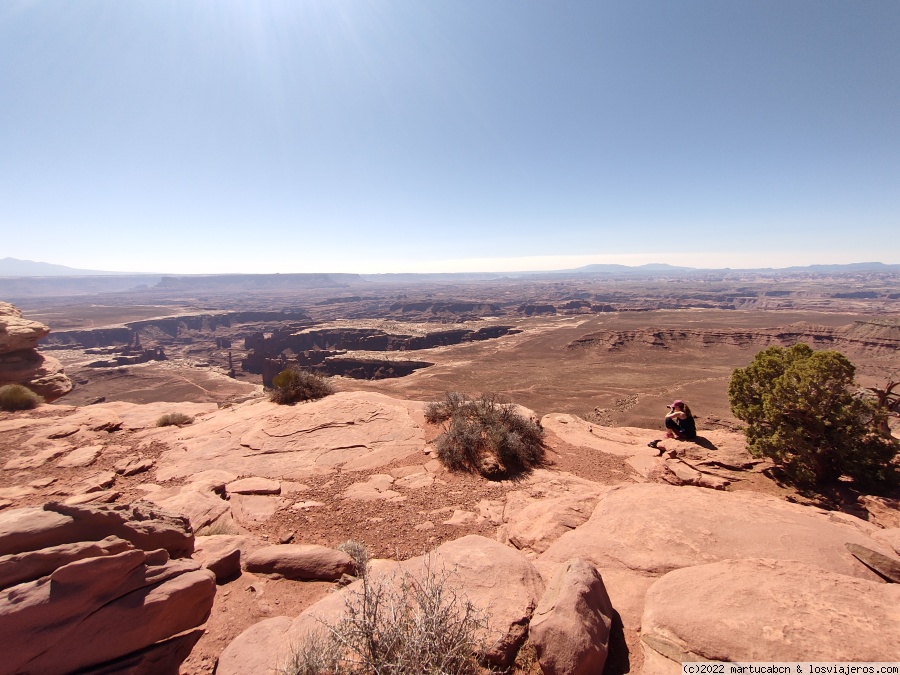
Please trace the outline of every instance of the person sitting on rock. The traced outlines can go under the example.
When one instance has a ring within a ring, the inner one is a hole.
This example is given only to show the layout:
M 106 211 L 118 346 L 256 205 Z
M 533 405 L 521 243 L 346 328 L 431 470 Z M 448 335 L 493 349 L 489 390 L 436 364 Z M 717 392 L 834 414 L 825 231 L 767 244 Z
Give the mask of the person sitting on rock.
M 681 400 L 676 400 L 671 405 L 667 406 L 671 411 L 665 416 L 665 425 L 667 429 L 667 437 L 679 440 L 685 440 L 692 441 L 696 439 L 696 426 L 694 418 L 688 406 Z

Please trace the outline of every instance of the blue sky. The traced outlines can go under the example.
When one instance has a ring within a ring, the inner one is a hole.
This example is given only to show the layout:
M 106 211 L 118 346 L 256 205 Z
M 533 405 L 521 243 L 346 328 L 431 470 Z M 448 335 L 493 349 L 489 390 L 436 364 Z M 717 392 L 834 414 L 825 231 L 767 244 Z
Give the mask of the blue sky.
M 900 3 L 895 0 L 603 1 L 534 2 L 530 0 L 375 1 L 3 0 L 0 13 L 0 255 L 87 268 L 156 272 L 356 272 L 557 269 L 597 262 L 680 264 L 701 267 L 749 267 L 865 261 L 900 262 Z

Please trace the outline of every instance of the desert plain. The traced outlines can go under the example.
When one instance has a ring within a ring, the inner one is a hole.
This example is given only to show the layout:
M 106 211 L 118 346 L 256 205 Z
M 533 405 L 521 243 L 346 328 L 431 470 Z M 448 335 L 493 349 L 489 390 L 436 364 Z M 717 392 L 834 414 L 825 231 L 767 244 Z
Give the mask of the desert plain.
M 679 672 L 681 660 L 784 661 L 896 661 L 900 656 L 900 587 L 850 550 L 858 546 L 900 567 L 900 497 L 838 489 L 826 494 L 804 494 L 773 479 L 769 462 L 750 456 L 726 395 L 730 374 L 767 346 L 806 342 L 816 349 L 838 349 L 855 363 L 860 390 L 900 377 L 900 273 L 872 271 L 725 272 L 465 278 L 442 276 L 285 275 L 164 278 L 124 289 L 61 292 L 66 284 L 0 280 L 0 287 L 25 321 L 45 325 L 37 350 L 63 368 L 70 390 L 32 411 L 0 413 L 0 568 L 13 557 L 40 553 L 38 544 L 2 546 L 48 503 L 61 504 L 59 513 L 94 523 L 90 537 L 122 536 L 153 565 L 181 565 L 173 579 L 216 575 L 215 584 L 189 600 L 173 593 L 170 607 L 209 602 L 209 614 L 134 642 L 129 651 L 71 663 L 54 655 L 82 618 L 55 619 L 59 632 L 19 629 L 33 649 L 18 662 L 0 663 L 0 672 L 71 672 L 273 673 L 320 615 L 333 615 L 353 576 L 298 573 L 246 563 L 278 547 L 315 546 L 331 551 L 347 539 L 362 542 L 384 571 L 414 568 L 423 554 L 445 556 L 461 586 L 492 618 L 493 668 L 519 672 L 628 672 Z M 433 448 L 442 426 L 425 422 L 424 405 L 450 392 L 493 393 L 520 406 L 545 429 L 547 454 L 540 468 L 498 480 L 446 470 Z M 179 520 L 193 551 L 170 549 L 165 564 L 152 561 L 152 549 L 96 524 L 99 512 L 135 506 Z M 268 401 L 264 385 L 289 365 L 327 375 L 337 393 L 320 400 L 281 407 Z M 565 619 L 566 651 L 583 660 L 554 655 L 546 629 L 568 588 L 581 584 L 609 600 L 591 615 Z M 685 399 L 697 417 L 698 443 L 663 441 L 661 453 L 646 444 L 662 437 L 665 404 Z M 0 604 L 70 565 L 66 560 L 55 572 L 3 587 Z M 128 611 L 118 608 L 118 622 L 145 622 L 146 599 Z M 188 426 L 155 426 L 167 412 L 193 417 Z M 125 555 L 118 544 L 89 561 Z M 105 599 L 90 616 L 100 616 L 117 601 Z M 117 629 L 113 618 L 94 631 Z

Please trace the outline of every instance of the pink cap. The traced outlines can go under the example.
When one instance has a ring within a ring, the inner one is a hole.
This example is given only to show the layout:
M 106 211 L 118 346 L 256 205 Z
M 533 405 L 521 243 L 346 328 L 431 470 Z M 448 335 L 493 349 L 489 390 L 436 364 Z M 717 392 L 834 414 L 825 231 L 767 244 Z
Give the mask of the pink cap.
M 675 400 L 671 405 L 670 407 L 674 408 L 680 405 L 681 406 L 685 405 L 683 404 L 685 403 L 681 400 Z

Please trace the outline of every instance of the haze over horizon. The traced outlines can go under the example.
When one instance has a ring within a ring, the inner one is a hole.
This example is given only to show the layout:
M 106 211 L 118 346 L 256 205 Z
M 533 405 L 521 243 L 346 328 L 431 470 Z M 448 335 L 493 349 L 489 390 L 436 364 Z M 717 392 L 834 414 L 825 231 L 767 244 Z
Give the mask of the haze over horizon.
M 875 261 L 900 264 L 900 41 L 900 3 L 884 0 L 862 3 L 810 0 L 722 3 L 711 0 L 612 2 L 440 2 L 417 5 L 379 0 L 98 2 L 13 1 L 0 6 L 0 218 L 2 255 L 87 269 L 163 273 L 549 271 L 603 262 L 636 266 L 655 263 L 704 268 L 760 268 Z

